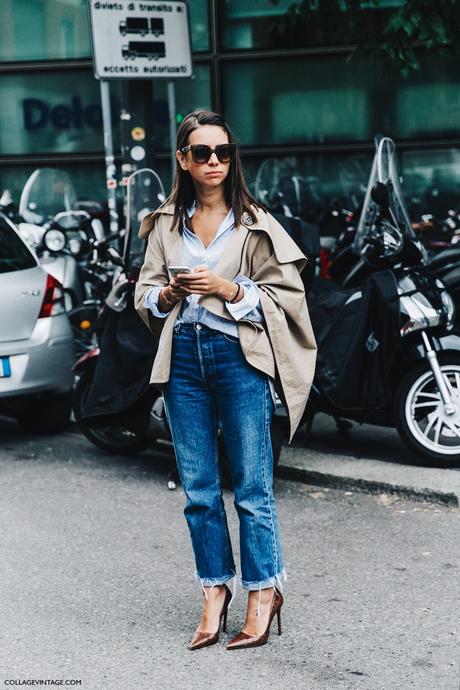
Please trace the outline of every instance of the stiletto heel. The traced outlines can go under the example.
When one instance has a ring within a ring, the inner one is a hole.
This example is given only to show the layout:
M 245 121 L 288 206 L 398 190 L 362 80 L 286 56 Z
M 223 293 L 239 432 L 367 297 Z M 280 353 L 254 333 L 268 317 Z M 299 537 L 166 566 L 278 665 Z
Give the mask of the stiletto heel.
M 221 625 L 223 626 L 223 632 L 226 632 L 228 607 L 232 597 L 232 593 L 226 584 L 225 586 L 226 590 L 224 603 L 220 613 L 217 631 L 213 633 L 196 631 L 190 644 L 189 649 L 194 650 L 212 645 L 218 642 Z
M 284 599 L 280 591 L 274 586 L 274 594 L 267 626 L 264 632 L 260 635 L 251 635 L 242 631 L 234 638 L 229 642 L 226 648 L 229 650 L 246 648 L 260 646 L 266 643 L 269 637 L 270 627 L 275 614 L 277 615 L 278 629 L 278 634 L 281 635 L 281 607 L 283 604 Z

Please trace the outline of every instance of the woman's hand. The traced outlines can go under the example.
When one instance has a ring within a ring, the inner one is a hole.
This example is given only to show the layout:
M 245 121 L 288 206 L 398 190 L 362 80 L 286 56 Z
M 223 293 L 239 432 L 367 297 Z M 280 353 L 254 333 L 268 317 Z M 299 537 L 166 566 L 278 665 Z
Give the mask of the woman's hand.
M 235 296 L 236 290 L 236 284 L 215 274 L 204 265 L 195 267 L 192 274 L 178 274 L 177 278 L 181 286 L 185 287 L 189 290 L 189 294 L 212 295 L 216 295 L 221 298 L 226 300 L 230 300 Z
M 173 277 L 170 281 L 168 288 L 168 292 L 170 293 L 171 297 L 169 297 L 175 301 L 178 301 L 191 294 L 191 292 L 177 277 Z
M 159 298 L 159 307 L 162 312 L 170 312 L 174 306 L 185 297 L 191 294 L 189 289 L 180 283 L 176 278 L 171 279 L 169 284 L 160 291 Z

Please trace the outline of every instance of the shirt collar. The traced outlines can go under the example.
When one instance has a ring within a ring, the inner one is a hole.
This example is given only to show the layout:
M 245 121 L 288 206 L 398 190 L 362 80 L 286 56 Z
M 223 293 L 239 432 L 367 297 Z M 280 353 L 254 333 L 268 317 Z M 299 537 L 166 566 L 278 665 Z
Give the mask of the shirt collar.
M 235 220 L 234 213 L 231 207 L 225 218 L 221 222 L 215 235 L 212 240 L 211 244 L 222 234 L 227 230 L 231 228 L 235 225 Z M 190 219 L 195 212 L 196 208 L 196 202 L 194 201 L 191 206 L 187 210 L 187 215 Z M 184 222 L 183 227 L 185 233 L 193 236 L 195 235 L 189 231 Z

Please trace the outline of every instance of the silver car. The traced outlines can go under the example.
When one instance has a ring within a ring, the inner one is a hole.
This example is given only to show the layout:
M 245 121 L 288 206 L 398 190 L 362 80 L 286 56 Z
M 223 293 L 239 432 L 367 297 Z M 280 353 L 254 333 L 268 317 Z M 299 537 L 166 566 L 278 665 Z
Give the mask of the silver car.
M 0 414 L 16 417 L 26 431 L 44 433 L 58 430 L 68 423 L 71 409 L 72 367 L 74 360 L 74 337 L 64 306 L 64 295 L 60 283 L 40 266 L 37 259 L 20 237 L 13 223 L 4 215 L 0 213 Z

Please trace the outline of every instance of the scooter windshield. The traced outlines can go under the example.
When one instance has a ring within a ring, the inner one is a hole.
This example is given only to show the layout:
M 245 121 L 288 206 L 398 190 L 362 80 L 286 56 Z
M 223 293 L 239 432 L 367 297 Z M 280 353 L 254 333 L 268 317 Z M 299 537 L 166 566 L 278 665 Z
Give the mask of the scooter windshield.
M 403 195 L 397 170 L 395 151 L 395 145 L 392 139 L 385 137 L 376 137 L 375 141 L 376 149 L 362 209 L 354 242 L 353 249 L 356 254 L 361 254 L 370 232 L 377 233 L 381 226 L 381 233 L 385 232 L 384 225 L 379 226 L 376 222 L 382 211 L 382 206 L 372 198 L 372 191 L 378 182 L 384 184 L 388 193 L 388 203 L 386 211 L 387 220 L 399 230 L 401 235 L 415 240 L 416 236 L 413 230 Z
M 26 222 L 40 225 L 60 212 L 74 210 L 78 198 L 70 176 L 62 170 L 49 168 L 42 168 L 34 171 L 28 179 L 25 185 L 20 199 L 19 212 Z
M 134 172 L 128 179 L 127 212 L 127 229 L 124 252 L 125 267 L 140 267 L 143 263 L 146 243 L 137 236 L 141 222 L 146 215 L 159 207 L 165 198 L 164 188 L 160 178 L 156 172 L 148 168 L 144 168 Z

